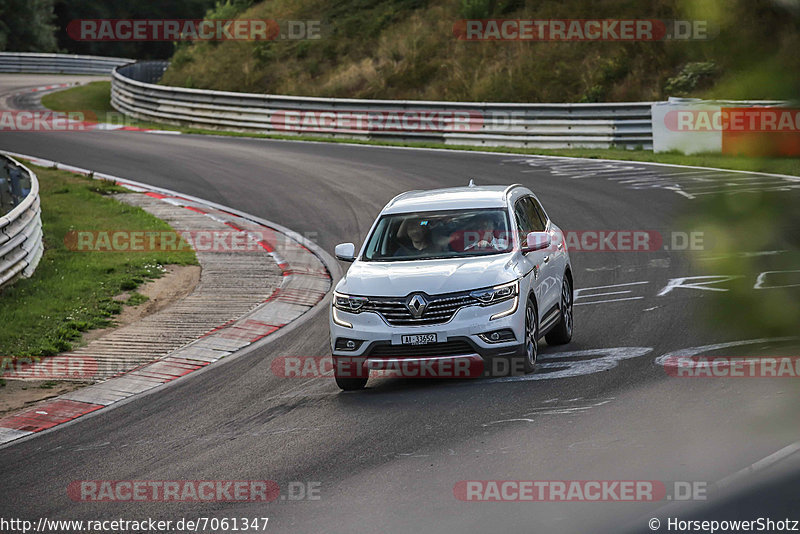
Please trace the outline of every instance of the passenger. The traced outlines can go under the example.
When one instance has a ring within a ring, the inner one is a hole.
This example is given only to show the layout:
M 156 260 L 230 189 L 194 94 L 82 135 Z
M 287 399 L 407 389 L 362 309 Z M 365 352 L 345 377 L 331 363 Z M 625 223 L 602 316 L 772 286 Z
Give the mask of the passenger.
M 475 218 L 475 232 L 477 233 L 478 241 L 468 245 L 464 249 L 465 251 L 474 249 L 485 250 L 503 250 L 509 247 L 507 239 L 499 238 L 495 236 L 495 231 L 496 227 L 494 218 L 488 215 L 480 215 Z

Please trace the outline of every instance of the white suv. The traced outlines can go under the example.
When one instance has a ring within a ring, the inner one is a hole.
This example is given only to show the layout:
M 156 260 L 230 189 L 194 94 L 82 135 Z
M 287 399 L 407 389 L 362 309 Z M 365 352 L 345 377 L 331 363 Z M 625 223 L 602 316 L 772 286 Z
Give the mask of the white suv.
M 470 376 L 534 371 L 540 337 L 545 336 L 549 345 L 569 343 L 573 327 L 573 274 L 562 232 L 549 218 L 534 194 L 523 186 L 474 186 L 471 181 L 469 187 L 407 192 L 396 197 L 386 205 L 374 223 L 358 255 L 352 242 L 336 246 L 336 258 L 353 264 L 336 286 L 330 314 L 331 346 L 337 385 L 346 391 L 365 387 L 370 370 L 400 370 L 410 376 Z

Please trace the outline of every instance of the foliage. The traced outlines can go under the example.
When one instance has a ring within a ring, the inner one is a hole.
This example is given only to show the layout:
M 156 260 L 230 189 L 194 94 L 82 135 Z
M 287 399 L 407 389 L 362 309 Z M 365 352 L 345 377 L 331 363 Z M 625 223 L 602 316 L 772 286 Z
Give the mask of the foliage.
M 271 0 L 254 4 L 238 16 L 282 20 L 321 20 L 326 29 L 321 39 L 296 41 L 197 43 L 180 47 L 162 83 L 211 89 L 308 96 L 441 100 L 528 102 L 601 102 L 659 100 L 674 94 L 696 97 L 779 99 L 799 94 L 794 74 L 800 70 L 800 22 L 783 4 L 764 0 L 733 0 L 723 3 L 715 0 L 699 3 L 686 0 L 657 0 L 645 8 L 629 0 L 574 0 L 567 11 L 560 0 L 339 0 Z M 710 20 L 711 38 L 706 40 L 649 42 L 467 42 L 454 37 L 454 23 L 467 18 L 555 19 L 564 18 L 656 18 L 664 20 Z M 739 83 L 744 76 L 751 76 L 748 84 Z
M 214 7 L 214 0 L 171 0 L 167 2 L 160 0 L 138 0 L 131 2 L 96 0 L 55 0 L 55 10 L 58 28 L 56 36 L 60 48 L 70 53 L 126 57 L 138 59 L 167 58 L 173 53 L 175 46 L 172 42 L 82 42 L 72 39 L 66 32 L 67 25 L 73 20 L 88 19 L 201 19 L 208 9 Z M 23 2 L 34 0 L 19 0 Z
M 717 72 L 716 66 L 714 62 L 690 62 L 683 66 L 678 75 L 668 79 L 663 90 L 666 96 L 685 96 L 693 92 L 697 89 L 704 89 L 709 87 L 712 83 Z
M 54 52 L 58 49 L 54 33 L 56 28 L 53 24 L 55 20 L 54 9 L 54 0 L 0 0 L 0 51 L 31 52 Z

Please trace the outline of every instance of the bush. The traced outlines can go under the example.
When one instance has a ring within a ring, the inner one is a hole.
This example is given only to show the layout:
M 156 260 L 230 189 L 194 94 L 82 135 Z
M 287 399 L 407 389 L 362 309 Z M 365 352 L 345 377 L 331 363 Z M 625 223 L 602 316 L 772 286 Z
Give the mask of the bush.
M 686 96 L 693 91 L 709 87 L 715 79 L 717 72 L 717 68 L 714 62 L 694 62 L 685 64 L 679 74 L 674 77 L 668 79 L 664 88 L 664 93 L 668 96 Z
M 492 15 L 494 8 L 494 0 L 461 0 L 460 13 L 466 19 L 484 19 L 488 18 Z

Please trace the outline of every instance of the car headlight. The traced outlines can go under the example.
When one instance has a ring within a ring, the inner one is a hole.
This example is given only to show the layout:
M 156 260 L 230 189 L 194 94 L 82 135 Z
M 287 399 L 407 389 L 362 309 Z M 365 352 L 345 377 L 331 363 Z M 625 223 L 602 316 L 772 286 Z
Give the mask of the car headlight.
M 369 300 L 365 297 L 351 296 L 336 292 L 334 292 L 333 306 L 337 309 L 351 313 L 360 313 L 363 306 Z
M 488 288 L 471 291 L 470 296 L 479 301 L 482 306 L 492 305 L 504 301 L 515 298 L 519 293 L 519 280 Z

